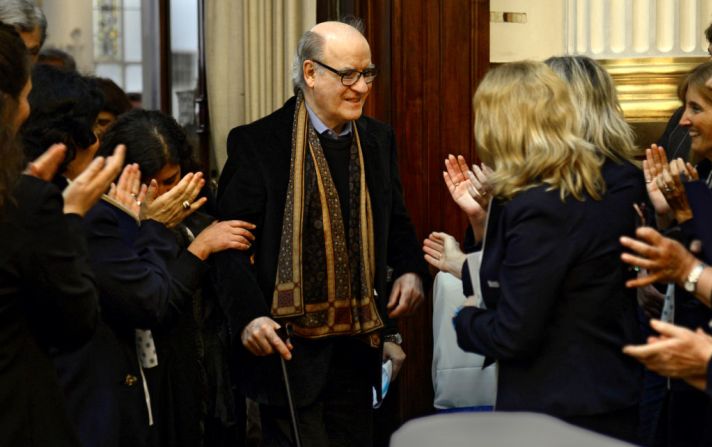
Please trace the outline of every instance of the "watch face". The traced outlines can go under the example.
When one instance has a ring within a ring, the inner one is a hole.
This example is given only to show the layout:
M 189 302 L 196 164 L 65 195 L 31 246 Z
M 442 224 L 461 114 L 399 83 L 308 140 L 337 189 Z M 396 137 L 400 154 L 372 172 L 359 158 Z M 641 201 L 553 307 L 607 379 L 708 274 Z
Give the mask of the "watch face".
M 390 342 L 395 343 L 400 345 L 402 342 L 402 338 L 401 334 L 398 333 L 385 336 L 384 339 L 385 342 Z

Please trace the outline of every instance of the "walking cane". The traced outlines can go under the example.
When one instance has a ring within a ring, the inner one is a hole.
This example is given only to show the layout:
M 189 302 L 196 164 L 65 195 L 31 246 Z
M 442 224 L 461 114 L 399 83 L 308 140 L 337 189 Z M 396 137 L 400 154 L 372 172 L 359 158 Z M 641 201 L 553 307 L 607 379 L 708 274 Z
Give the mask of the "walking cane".
M 280 359 L 283 379 L 285 386 L 293 433 L 295 444 L 296 447 L 301 447 L 301 442 L 298 425 L 296 411 L 294 403 L 285 359 L 279 354 Z M 279 336 L 285 343 L 289 343 L 292 333 L 292 329 L 290 324 L 286 324 L 277 331 Z

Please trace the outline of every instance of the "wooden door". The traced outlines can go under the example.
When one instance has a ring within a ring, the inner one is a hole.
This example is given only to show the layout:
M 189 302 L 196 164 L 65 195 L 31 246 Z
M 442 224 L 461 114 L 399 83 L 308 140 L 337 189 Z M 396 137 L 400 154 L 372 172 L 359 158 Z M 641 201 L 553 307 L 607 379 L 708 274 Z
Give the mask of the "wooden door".
M 464 216 L 452 201 L 442 179 L 443 162 L 449 153 L 465 155 L 472 163 L 476 160 L 473 126 L 472 98 L 477 85 L 489 66 L 489 0 L 323 0 L 318 2 L 317 20 L 333 19 L 350 13 L 364 20 L 374 62 L 379 67 L 379 74 L 366 107 L 366 114 L 389 123 L 394 127 L 398 140 L 400 171 L 405 193 L 405 199 L 419 237 L 423 240 L 432 230 L 445 231 L 461 239 L 467 222 Z M 397 417 L 400 422 L 432 412 L 432 302 L 429 297 L 427 303 L 418 314 L 400 323 L 407 360 L 398 383 Z

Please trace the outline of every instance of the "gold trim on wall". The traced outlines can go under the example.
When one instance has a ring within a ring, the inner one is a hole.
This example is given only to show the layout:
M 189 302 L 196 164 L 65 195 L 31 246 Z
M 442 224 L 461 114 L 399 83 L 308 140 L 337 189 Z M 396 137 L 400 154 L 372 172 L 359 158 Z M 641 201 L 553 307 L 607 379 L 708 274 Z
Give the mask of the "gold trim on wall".
M 616 84 L 620 101 L 627 121 L 632 122 L 666 122 L 672 114 L 681 104 L 677 96 L 677 88 L 684 75 L 699 64 L 710 60 L 705 57 L 689 57 L 685 58 L 642 58 L 598 60 L 609 71 Z

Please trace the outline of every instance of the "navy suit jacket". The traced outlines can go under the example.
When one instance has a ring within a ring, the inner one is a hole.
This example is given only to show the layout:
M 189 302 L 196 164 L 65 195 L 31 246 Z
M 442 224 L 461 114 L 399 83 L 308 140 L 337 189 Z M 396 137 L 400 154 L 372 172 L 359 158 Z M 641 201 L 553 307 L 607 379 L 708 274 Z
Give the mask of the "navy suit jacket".
M 229 250 L 215 255 L 218 292 L 227 317 L 239 362 L 240 382 L 245 393 L 263 403 L 286 405 L 277 356 L 258 358 L 247 352 L 240 343 L 240 335 L 245 326 L 256 317 L 269 316 L 275 281 L 285 203 L 290 172 L 292 127 L 295 108 L 295 98 L 291 98 L 284 106 L 270 115 L 251 124 L 233 129 L 228 138 L 228 160 L 221 175 L 218 193 L 219 219 L 239 219 L 256 223 L 256 240 L 250 251 Z M 429 276 L 414 229 L 405 206 L 398 168 L 394 133 L 390 127 L 373 119 L 363 116 L 356 121 L 362 146 L 366 176 L 372 206 L 376 268 L 374 286 L 378 294 L 377 300 L 382 317 L 387 318 L 386 272 L 389 266 L 393 268 L 393 279 L 407 272 L 418 273 L 424 281 Z M 332 339 L 319 340 L 296 340 L 293 360 L 289 363 L 295 399 L 300 405 L 315 399 L 326 378 L 326 368 L 332 347 Z M 374 378 L 380 377 L 380 358 L 374 354 Z M 250 256 L 254 254 L 254 267 L 250 263 Z
M 205 264 L 187 251 L 181 251 L 172 232 L 157 222 L 148 220 L 139 224 L 127 213 L 103 199 L 88 212 L 84 220 L 84 230 L 88 243 L 90 264 L 96 276 L 101 310 L 101 317 L 96 333 L 83 348 L 75 352 L 57 356 L 54 360 L 66 397 L 70 415 L 78 429 L 83 446 L 109 447 L 123 445 L 140 446 L 149 445 L 150 439 L 147 411 L 136 348 L 134 330 L 138 328 L 157 330 L 171 322 L 172 318 L 189 302 L 203 275 Z M 152 407 L 156 420 L 158 403 L 154 401 Z M 153 374 L 149 368 L 145 375 Z
M 598 414 L 630 407 L 639 400 L 641 371 L 636 361 L 622 353 L 622 346 L 639 341 L 635 290 L 626 289 L 624 283 L 631 273 L 620 259 L 621 249 L 619 236 L 633 234 L 635 227 L 635 215 L 632 204 L 645 199 L 645 185 L 640 171 L 630 165 L 607 162 L 602 170 L 608 190 L 602 200 L 596 201 L 587 196 L 583 202 L 569 196 L 562 202 L 558 191 L 539 186 L 520 193 L 509 202 L 495 201 L 488 226 L 480 274 L 483 296 L 487 310 L 466 306 L 455 318 L 458 343 L 463 349 L 500 360 L 496 409 L 544 412 L 561 417 Z

